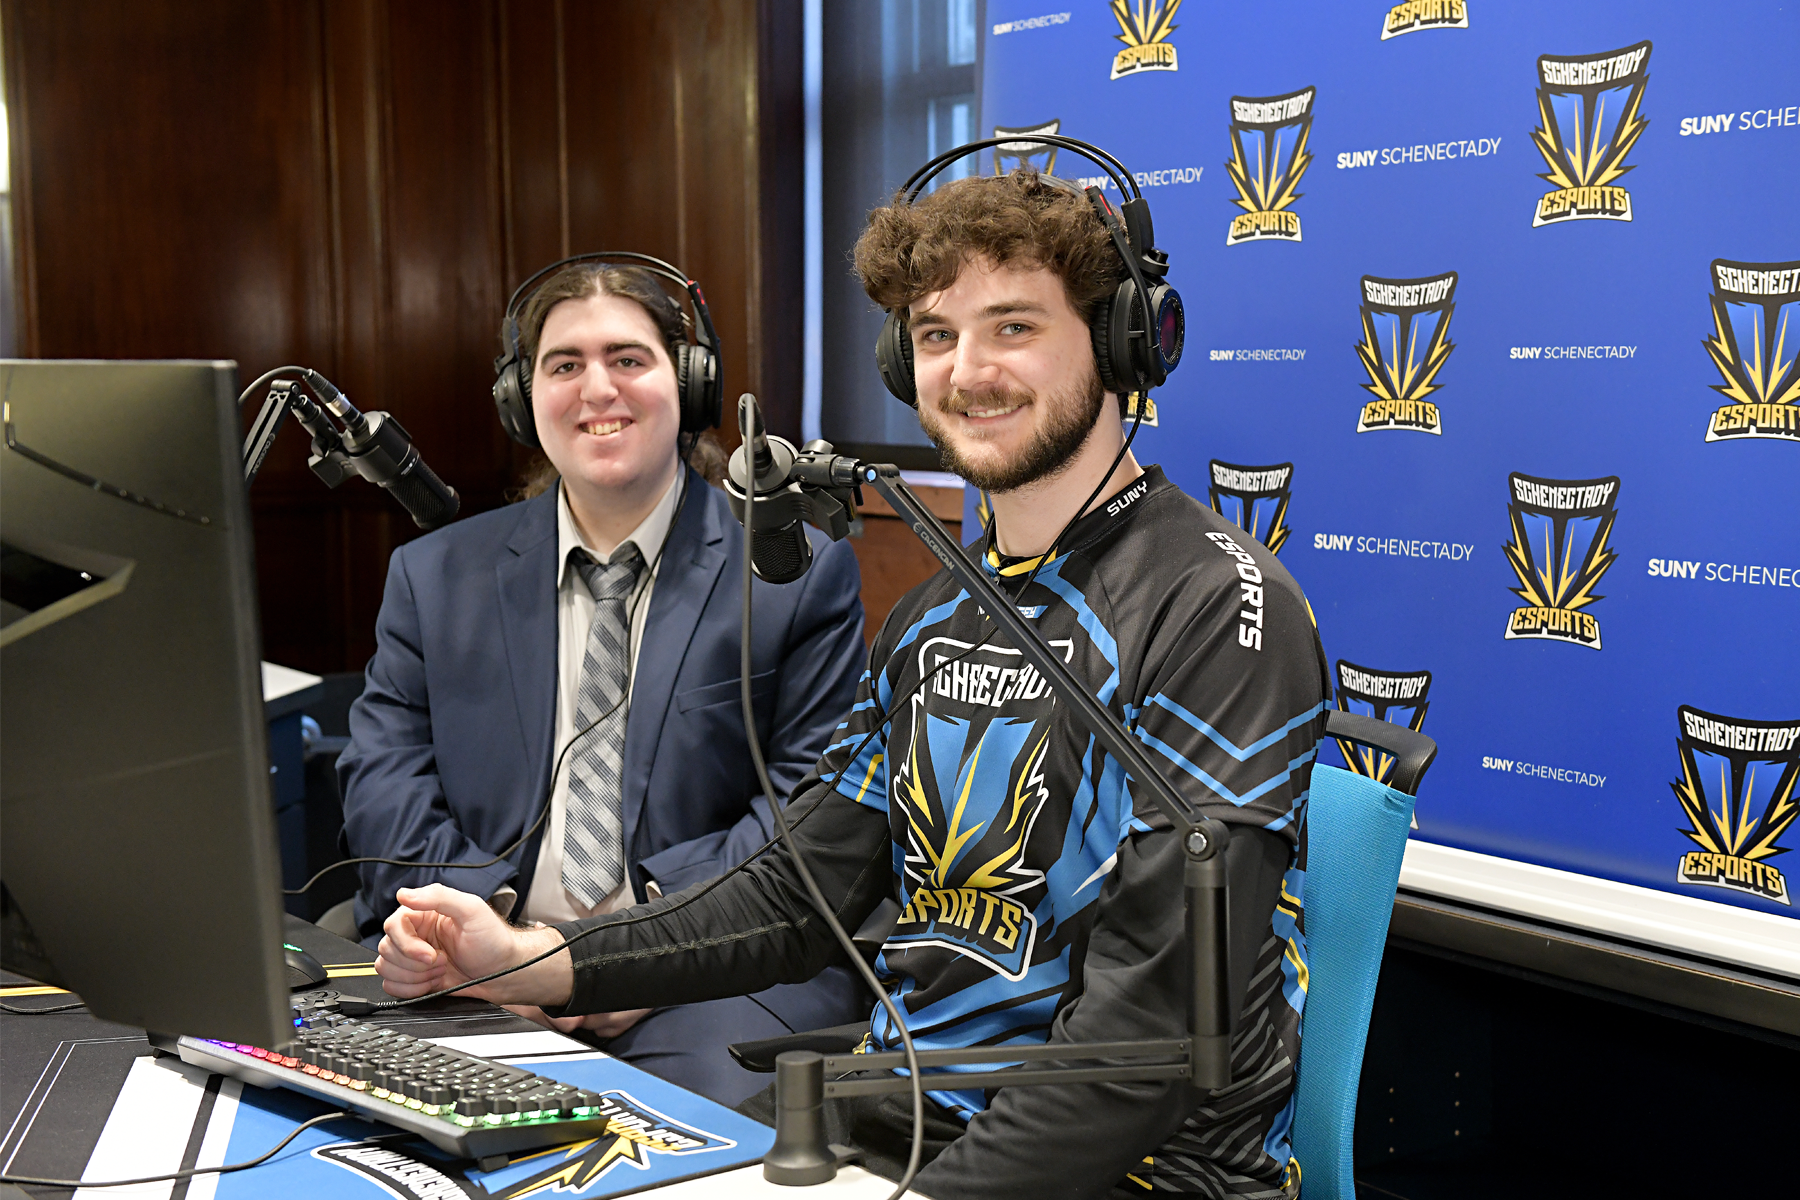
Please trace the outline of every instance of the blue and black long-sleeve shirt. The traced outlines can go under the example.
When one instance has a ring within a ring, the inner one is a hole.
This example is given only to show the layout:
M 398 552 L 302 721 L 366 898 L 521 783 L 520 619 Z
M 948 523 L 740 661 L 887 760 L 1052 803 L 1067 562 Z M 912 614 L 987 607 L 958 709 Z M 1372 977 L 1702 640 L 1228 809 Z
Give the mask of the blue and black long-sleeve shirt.
M 1325 721 L 1327 675 L 1310 611 L 1298 586 L 1270 552 L 1151 469 L 1074 524 L 1058 557 L 1038 568 L 986 552 L 988 570 L 1080 680 L 1141 740 L 1170 781 L 1203 812 L 1233 827 L 1234 990 L 1245 997 L 1233 1042 L 1233 1086 L 1208 1098 L 1177 1082 L 957 1089 L 950 1072 L 931 1097 L 968 1127 L 921 1175 L 918 1186 L 933 1197 L 1095 1195 L 1117 1186 L 1272 1199 L 1289 1190 L 1288 1132 L 1306 976 L 1303 916 L 1306 788 Z M 902 914 L 877 963 L 919 1048 L 1183 1036 L 1185 1021 L 1182 855 L 1160 814 L 946 572 L 906 596 L 878 636 L 852 712 L 788 808 L 809 864 L 842 923 L 854 929 L 885 895 L 901 904 Z M 707 998 L 805 978 L 837 954 L 835 941 L 811 909 L 785 850 L 777 850 L 693 905 L 637 925 L 597 932 L 576 943 L 574 1012 Z M 878 1005 L 870 1043 L 894 1049 L 900 1040 Z M 897 1124 L 908 1120 L 903 1098 L 890 1107 Z

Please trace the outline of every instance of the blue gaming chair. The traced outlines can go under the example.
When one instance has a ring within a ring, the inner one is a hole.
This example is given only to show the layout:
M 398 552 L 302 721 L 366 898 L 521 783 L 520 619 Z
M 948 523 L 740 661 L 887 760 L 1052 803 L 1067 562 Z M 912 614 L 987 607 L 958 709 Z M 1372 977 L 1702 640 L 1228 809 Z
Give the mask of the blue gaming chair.
M 1307 811 L 1308 853 L 1303 895 L 1308 973 L 1292 1143 L 1305 1200 L 1354 1200 L 1352 1137 L 1361 1066 L 1376 987 L 1418 784 L 1437 751 L 1435 743 L 1423 734 L 1362 715 L 1331 710 L 1326 734 L 1394 756 L 1391 786 L 1340 768 L 1314 765 Z

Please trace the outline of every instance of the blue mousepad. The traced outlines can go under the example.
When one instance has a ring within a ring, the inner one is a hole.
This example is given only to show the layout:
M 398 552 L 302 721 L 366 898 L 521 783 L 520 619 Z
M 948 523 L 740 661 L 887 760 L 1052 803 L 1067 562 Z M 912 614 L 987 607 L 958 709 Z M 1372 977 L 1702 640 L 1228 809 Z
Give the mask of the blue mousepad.
M 452 1158 L 422 1140 L 360 1119 L 341 1119 L 307 1130 L 270 1162 L 242 1172 L 196 1178 L 188 1194 L 209 1193 L 219 1200 L 307 1200 L 324 1195 L 412 1200 L 510 1200 L 549 1193 L 598 1200 L 758 1162 L 773 1142 L 774 1130 L 597 1051 L 554 1056 L 507 1059 L 540 1074 L 603 1094 L 630 1114 L 621 1120 L 633 1130 L 520 1155 L 500 1170 L 482 1173 L 471 1161 Z M 266 1151 L 301 1122 L 328 1109 L 326 1105 L 303 1094 L 283 1089 L 266 1090 L 225 1081 L 195 1137 L 203 1145 L 199 1165 L 245 1161 Z

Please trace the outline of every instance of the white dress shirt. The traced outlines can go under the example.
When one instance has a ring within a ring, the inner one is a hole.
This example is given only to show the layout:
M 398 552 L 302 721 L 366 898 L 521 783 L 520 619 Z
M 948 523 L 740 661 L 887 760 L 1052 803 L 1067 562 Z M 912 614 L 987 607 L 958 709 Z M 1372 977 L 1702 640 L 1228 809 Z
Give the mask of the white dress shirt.
M 550 809 L 522 915 L 525 920 L 553 924 L 616 911 L 635 903 L 628 878 L 591 910 L 562 885 L 569 761 L 578 750 L 562 753 L 579 730 L 576 718 L 586 643 L 596 604 L 579 572 L 568 567 L 571 550 L 584 547 L 597 561 L 606 562 L 618 547 L 585 542 L 570 511 L 566 489 L 558 482 L 557 677 L 553 755 L 561 757 L 552 786 Z M 645 563 L 628 601 L 630 674 L 627 684 L 627 708 L 662 548 L 675 514 L 686 471 L 678 468 L 676 478 L 643 522 L 617 545 L 635 544 Z M 503 916 L 511 912 L 516 899 L 516 890 L 509 886 L 500 888 L 488 901 Z M 627 860 L 621 847 L 620 861 Z

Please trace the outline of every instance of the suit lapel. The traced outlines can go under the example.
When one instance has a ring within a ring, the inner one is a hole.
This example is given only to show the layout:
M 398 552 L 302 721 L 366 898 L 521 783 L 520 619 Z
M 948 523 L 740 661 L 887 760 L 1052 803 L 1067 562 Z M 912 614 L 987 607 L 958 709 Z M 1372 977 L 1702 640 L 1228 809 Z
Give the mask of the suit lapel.
M 529 797 L 533 810 L 524 817 L 527 824 L 537 816 L 537 802 L 547 791 L 552 746 L 556 681 L 556 492 L 554 488 L 524 505 L 521 521 L 506 545 L 509 552 L 496 565 L 501 634 L 505 644 L 525 761 L 533 765 Z M 526 860 L 535 859 L 535 844 L 526 850 Z
M 727 557 L 720 546 L 724 536 L 706 483 L 690 470 L 685 499 L 658 572 L 636 664 L 626 738 L 622 788 L 623 835 L 628 858 L 631 854 L 651 771 L 679 670 Z

